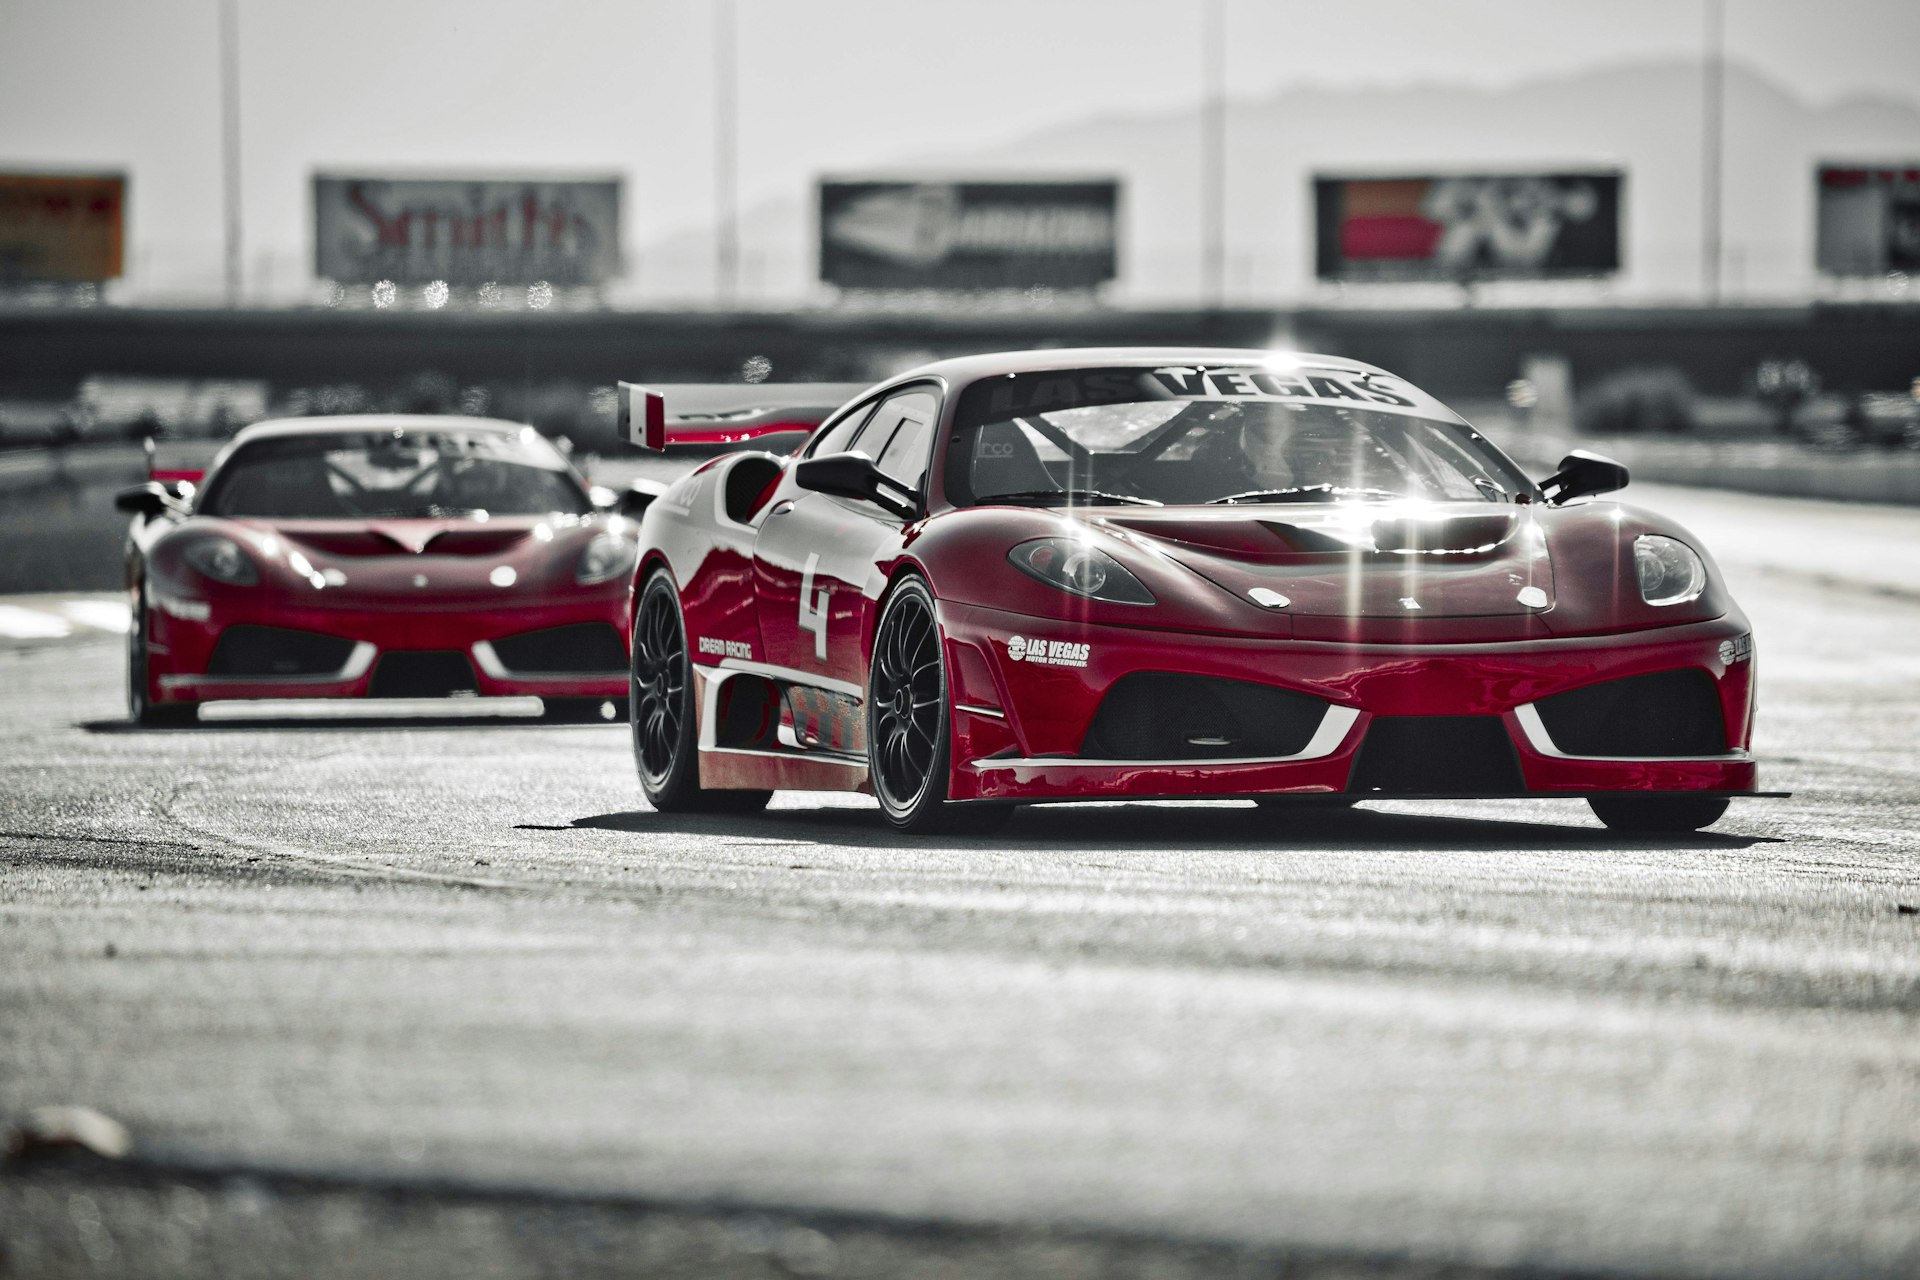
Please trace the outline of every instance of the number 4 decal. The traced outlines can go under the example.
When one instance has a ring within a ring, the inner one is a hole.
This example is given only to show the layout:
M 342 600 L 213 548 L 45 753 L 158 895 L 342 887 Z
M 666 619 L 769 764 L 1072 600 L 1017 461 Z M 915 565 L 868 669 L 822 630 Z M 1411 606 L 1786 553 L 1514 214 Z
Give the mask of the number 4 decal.
M 816 598 L 813 585 L 820 556 L 816 553 L 810 553 L 805 563 L 799 601 L 799 627 L 801 631 L 814 633 L 814 649 L 816 660 L 822 662 L 826 661 L 829 588 L 822 585 Z

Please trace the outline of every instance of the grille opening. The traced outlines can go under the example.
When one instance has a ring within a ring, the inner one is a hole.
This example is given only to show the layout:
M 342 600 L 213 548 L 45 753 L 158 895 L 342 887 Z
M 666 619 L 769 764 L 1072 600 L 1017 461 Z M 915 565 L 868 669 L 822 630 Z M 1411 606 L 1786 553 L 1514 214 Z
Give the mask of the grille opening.
M 355 645 L 351 640 L 291 629 L 245 624 L 238 624 L 222 630 L 208 664 L 207 674 L 215 676 L 257 676 L 273 678 L 326 675 L 338 672 L 346 663 Z
M 1556 748 L 1569 755 L 1647 758 L 1725 754 L 1728 746 L 1719 693 L 1713 677 L 1702 668 L 1684 668 L 1611 680 L 1541 699 L 1535 706 Z
M 388 652 L 380 658 L 374 670 L 369 695 L 375 698 L 431 698 L 478 691 L 473 670 L 466 654 L 455 651 Z
M 625 671 L 628 659 L 627 650 L 617 629 L 611 623 L 583 623 L 522 633 L 491 642 L 494 652 L 508 671 L 547 674 L 597 674 Z
M 738 675 L 727 679 L 720 689 L 715 737 L 717 746 L 733 748 L 771 749 L 779 747 L 778 726 L 780 722 L 781 700 L 777 687 L 769 680 L 753 675 Z
M 1513 794 L 1527 790 L 1511 740 L 1500 716 L 1375 716 L 1370 723 L 1351 777 L 1348 791 L 1393 794 L 1426 793 Z
M 1251 682 L 1183 674 L 1147 672 L 1128 675 L 1115 682 L 1103 700 L 1084 741 L 1081 755 L 1097 759 L 1169 759 L 1266 758 L 1296 754 L 1307 746 L 1324 715 L 1327 703 L 1311 695 Z

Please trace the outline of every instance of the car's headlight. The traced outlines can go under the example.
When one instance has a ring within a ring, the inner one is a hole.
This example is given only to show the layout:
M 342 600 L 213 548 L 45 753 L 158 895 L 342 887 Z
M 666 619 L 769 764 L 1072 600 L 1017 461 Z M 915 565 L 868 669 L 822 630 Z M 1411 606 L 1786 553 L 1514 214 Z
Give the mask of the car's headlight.
M 1674 539 L 1659 535 L 1648 534 L 1637 537 L 1634 544 L 1635 569 L 1642 597 L 1649 605 L 1664 606 L 1687 602 L 1698 598 L 1706 587 L 1707 573 L 1703 561 L 1693 549 Z
M 207 537 L 194 542 L 182 552 L 182 557 L 189 566 L 204 576 L 229 585 L 255 585 L 258 581 L 258 572 L 252 560 L 237 543 L 225 538 Z
M 1015 546 L 1009 554 L 1010 562 L 1018 569 L 1047 584 L 1078 595 L 1114 603 L 1150 605 L 1156 602 L 1149 589 L 1115 559 L 1098 548 L 1071 538 L 1053 537 L 1026 542 Z
M 631 573 L 637 562 L 638 544 L 611 532 L 602 532 L 592 539 L 583 551 L 577 566 L 576 579 L 582 585 L 600 583 Z

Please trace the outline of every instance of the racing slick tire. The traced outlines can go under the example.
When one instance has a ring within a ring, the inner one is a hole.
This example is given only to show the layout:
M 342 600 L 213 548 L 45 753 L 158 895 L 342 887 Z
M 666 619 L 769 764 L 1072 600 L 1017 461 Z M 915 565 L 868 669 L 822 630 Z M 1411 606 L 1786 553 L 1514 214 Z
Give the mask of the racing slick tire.
M 1688 832 L 1703 829 L 1718 820 L 1728 808 L 1729 800 L 1722 796 L 1636 796 L 1623 794 L 1616 796 L 1590 796 L 1587 802 L 1597 818 L 1609 829 L 1636 832 Z
M 1011 805 L 988 803 L 957 804 L 948 800 L 951 757 L 951 708 L 943 645 L 933 595 L 923 579 L 907 576 L 886 600 L 876 632 L 866 700 L 866 735 L 870 780 L 888 824 L 908 834 L 986 834 L 1001 828 L 1011 815 Z
M 131 612 L 127 644 L 127 700 L 129 720 L 138 725 L 149 727 L 178 727 L 192 724 L 197 720 L 198 704 L 193 702 L 153 703 L 150 696 L 151 685 L 147 636 L 148 607 L 143 585 Z
M 629 705 L 635 763 L 646 799 L 661 812 L 751 813 L 765 808 L 773 793 L 768 790 L 726 790 L 701 788 L 699 782 L 691 664 L 677 591 L 665 569 L 658 569 L 646 581 L 634 617 Z

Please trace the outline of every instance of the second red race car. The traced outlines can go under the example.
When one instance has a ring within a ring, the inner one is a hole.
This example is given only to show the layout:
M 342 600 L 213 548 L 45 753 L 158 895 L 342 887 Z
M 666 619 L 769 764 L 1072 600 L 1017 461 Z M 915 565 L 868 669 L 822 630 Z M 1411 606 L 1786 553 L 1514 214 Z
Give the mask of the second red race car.
M 562 718 L 617 714 L 627 694 L 626 595 L 637 552 L 637 515 L 647 495 L 595 494 L 553 444 L 522 424 L 447 416 L 373 415 L 272 421 L 243 430 L 205 472 L 164 473 L 120 495 L 119 504 L 135 516 L 126 551 L 133 620 L 128 645 L 129 709 L 144 724 L 191 721 L 201 706 L 220 700 L 408 698 L 452 711 L 451 699 L 536 695 Z
M 1239 350 L 1097 350 L 1014 353 L 941 361 L 885 381 L 828 416 L 792 457 L 749 451 L 711 460 L 673 486 L 644 516 L 634 594 L 631 701 L 636 762 L 647 797 L 660 809 L 757 808 L 778 788 L 867 791 L 904 831 L 993 827 L 1017 804 L 1047 801 L 1243 797 L 1273 806 L 1342 805 L 1385 797 L 1583 797 L 1609 827 L 1697 830 L 1755 789 L 1753 647 L 1749 626 L 1699 539 L 1660 515 L 1596 497 L 1626 484 L 1624 467 L 1579 453 L 1538 484 L 1473 427 L 1418 387 L 1353 359 Z M 677 422 L 674 390 L 622 386 L 622 412 L 637 443 L 711 438 L 715 421 Z M 744 389 L 735 436 L 806 425 Z

